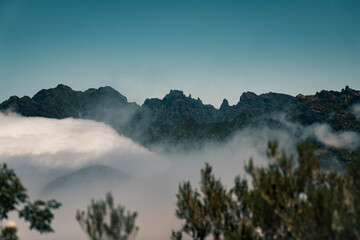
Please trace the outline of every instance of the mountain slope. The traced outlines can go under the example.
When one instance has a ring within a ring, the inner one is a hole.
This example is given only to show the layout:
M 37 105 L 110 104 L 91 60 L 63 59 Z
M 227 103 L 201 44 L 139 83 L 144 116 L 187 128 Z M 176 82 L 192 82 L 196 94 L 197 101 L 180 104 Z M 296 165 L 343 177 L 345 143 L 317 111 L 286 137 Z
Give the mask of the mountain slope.
M 40 91 L 31 98 L 26 96 L 21 98 L 14 96 L 0 104 L 0 111 L 13 111 L 25 116 L 37 116 L 60 119 L 69 117 L 90 119 L 107 123 L 119 132 L 146 146 L 166 141 L 175 144 L 184 142 L 192 144 L 207 140 L 221 141 L 232 135 L 236 131 L 248 126 L 256 126 L 263 123 L 273 128 L 281 128 L 283 124 L 270 116 L 279 113 L 284 114 L 286 120 L 306 126 L 316 123 L 327 123 L 337 132 L 350 130 L 360 133 L 360 123 L 356 118 L 350 108 L 356 104 L 360 104 L 360 92 L 347 87 L 339 92 L 324 90 L 313 95 L 305 96 L 300 94 L 295 97 L 286 94 L 270 93 L 258 95 L 251 92 L 246 92 L 242 94 L 239 101 L 236 105 L 230 106 L 225 98 L 219 110 L 210 105 L 203 104 L 200 99 L 194 99 L 190 96 L 185 96 L 183 92 L 178 90 L 172 90 L 162 99 L 146 99 L 143 105 L 139 106 L 135 103 L 129 103 L 126 97 L 110 87 L 104 87 L 97 89 L 89 89 L 83 92 L 73 90 L 67 86 L 61 84 L 54 88 Z

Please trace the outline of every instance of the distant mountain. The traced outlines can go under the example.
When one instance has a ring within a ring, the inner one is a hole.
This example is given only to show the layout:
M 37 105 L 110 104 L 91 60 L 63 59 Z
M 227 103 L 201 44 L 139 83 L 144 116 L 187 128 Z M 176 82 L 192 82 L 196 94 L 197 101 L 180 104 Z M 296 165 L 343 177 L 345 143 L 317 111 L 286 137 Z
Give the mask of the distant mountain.
M 108 186 L 114 183 L 118 184 L 118 183 L 123 181 L 127 179 L 126 175 L 113 168 L 107 166 L 101 165 L 92 165 L 75 171 L 58 178 L 57 178 L 45 185 L 42 191 L 44 194 L 57 192 L 71 188 L 82 188 L 98 186 Z
M 110 108 L 122 108 L 128 104 L 127 99 L 115 90 L 109 87 L 104 87 L 97 89 L 89 89 L 85 92 L 77 91 L 73 91 L 70 87 L 60 84 L 56 88 L 44 90 L 44 89 L 35 94 L 31 99 L 27 96 L 20 98 L 16 96 L 11 97 L 6 101 L 1 104 L 1 109 L 9 109 L 19 113 L 25 116 L 39 116 L 51 118 L 65 118 L 69 117 L 80 118 L 90 117 L 95 118 L 99 115 L 97 111 L 105 111 Z
M 44 89 L 35 94 L 32 98 L 25 96 L 21 98 L 14 96 L 11 97 L 0 105 L 0 110 L 7 111 L 12 111 L 20 114 L 24 116 L 37 116 L 41 117 L 61 119 L 70 117 L 75 118 L 90 119 L 104 122 L 118 129 L 124 129 L 130 115 L 131 116 L 141 107 L 134 103 L 129 103 L 126 97 L 122 95 L 111 87 L 101 87 L 98 89 L 91 88 L 83 92 L 72 90 L 70 87 L 60 84 L 56 88 L 48 89 Z
M 336 131 L 354 131 L 360 133 L 360 124 L 352 111 L 351 107 L 360 102 L 360 91 L 351 89 L 347 86 L 339 92 L 335 91 L 324 91 L 318 92 L 314 95 L 305 96 L 300 94 L 295 97 L 286 94 L 272 93 L 257 95 L 251 92 L 246 92 L 242 94 L 238 103 L 231 107 L 225 98 L 219 109 L 204 103 L 199 99 L 195 99 L 190 96 L 185 96 L 183 92 L 178 90 L 172 90 L 162 99 L 154 98 L 145 100 L 142 106 L 128 102 L 126 97 L 110 87 L 102 87 L 98 89 L 89 89 L 83 92 L 73 90 L 67 86 L 60 84 L 56 88 L 41 90 L 31 98 L 27 96 L 21 98 L 14 96 L 0 104 L 0 111 L 13 111 L 25 116 L 37 116 L 60 119 L 69 117 L 95 120 L 104 122 L 110 125 L 120 133 L 125 135 L 145 146 L 149 146 L 163 142 L 175 144 L 182 143 L 192 146 L 203 141 L 222 141 L 238 130 L 250 126 L 256 127 L 263 123 L 273 128 L 282 128 L 283 124 L 270 116 L 279 113 L 284 114 L 286 120 L 306 126 L 316 123 L 327 123 Z

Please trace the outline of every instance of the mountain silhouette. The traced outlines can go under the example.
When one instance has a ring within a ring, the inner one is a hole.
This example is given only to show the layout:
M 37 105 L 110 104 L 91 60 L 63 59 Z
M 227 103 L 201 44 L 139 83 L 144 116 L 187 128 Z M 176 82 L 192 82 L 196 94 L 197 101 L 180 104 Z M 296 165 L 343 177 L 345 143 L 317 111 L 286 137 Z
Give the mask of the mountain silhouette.
M 284 115 L 286 120 L 304 126 L 308 126 L 315 123 L 321 124 L 326 123 L 336 132 L 349 131 L 360 133 L 360 122 L 353 113 L 352 106 L 360 103 L 360 91 L 352 89 L 347 86 L 340 91 L 331 91 L 323 90 L 313 95 L 305 96 L 301 94 L 294 96 L 272 92 L 258 95 L 252 92 L 245 92 L 241 95 L 238 103 L 231 106 L 225 98 L 219 109 L 209 104 L 205 104 L 199 99 L 184 95 L 183 91 L 177 90 L 172 90 L 162 99 L 154 98 L 148 99 L 140 106 L 135 103 L 128 102 L 127 98 L 111 87 L 101 87 L 97 89 L 92 88 L 85 91 L 75 91 L 64 85 L 60 84 L 54 88 L 41 90 L 31 98 L 27 96 L 21 97 L 13 96 L 0 104 L 0 111 L 9 111 L 18 113 L 24 116 L 35 116 L 60 119 L 69 118 L 89 119 L 106 123 L 113 127 L 116 131 L 147 147 L 164 142 L 175 145 L 184 144 L 190 146 L 194 146 L 205 141 L 224 141 L 237 131 L 250 126 L 255 127 L 265 124 L 271 128 L 284 128 L 283 124 L 270 116 L 280 113 Z

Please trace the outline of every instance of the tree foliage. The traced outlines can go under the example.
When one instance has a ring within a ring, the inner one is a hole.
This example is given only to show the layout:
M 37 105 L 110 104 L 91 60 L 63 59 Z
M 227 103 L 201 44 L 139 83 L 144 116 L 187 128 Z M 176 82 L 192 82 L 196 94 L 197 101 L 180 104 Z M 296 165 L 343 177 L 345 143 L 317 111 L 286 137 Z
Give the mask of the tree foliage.
M 53 232 L 51 225 L 51 223 L 54 217 L 52 210 L 57 209 L 62 205 L 55 200 L 46 201 L 39 200 L 32 202 L 30 201 L 25 188 L 13 170 L 8 168 L 6 164 L 0 164 L 0 222 L 8 218 L 8 214 L 13 211 L 18 212 L 20 218 L 23 218 L 30 223 L 30 229 L 34 229 L 41 233 Z M 0 226 L 1 231 L 0 236 L 0 240 L 14 240 L 18 239 L 16 235 L 17 229 L 15 226 L 6 226 L 4 227 Z
M 194 239 L 201 240 L 209 236 L 216 240 L 221 239 L 277 239 L 281 240 L 314 239 L 360 239 L 360 156 L 351 163 L 346 173 L 341 174 L 328 169 L 320 169 L 320 164 L 311 145 L 307 143 L 299 143 L 297 147 L 297 157 L 278 150 L 277 142 L 269 142 L 267 155 L 271 162 L 265 167 L 255 167 L 251 158 L 245 170 L 252 178 L 250 188 L 247 181 L 237 176 L 234 185 L 229 191 L 224 186 L 212 173 L 212 167 L 207 164 L 201 171 L 200 191 L 194 190 L 189 182 L 180 184 L 177 196 L 177 205 L 176 216 L 184 221 L 183 227 L 178 231 L 172 233 L 172 239 L 181 240 L 184 232 Z
M 92 198 L 91 203 L 87 208 L 87 212 L 78 210 L 76 214 L 76 219 L 79 223 L 84 232 L 88 235 L 91 240 L 127 240 L 134 239 L 138 231 L 138 227 L 134 224 L 137 216 L 136 212 L 132 213 L 127 210 L 125 214 L 125 208 L 120 205 L 115 207 L 114 204 L 113 198 L 111 193 L 107 193 L 105 201 L 101 200 L 96 201 Z
M 1 229 L 0 238 L 2 240 L 19 240 L 16 233 L 17 231 L 17 230 L 16 226 L 5 226 L 5 227 Z

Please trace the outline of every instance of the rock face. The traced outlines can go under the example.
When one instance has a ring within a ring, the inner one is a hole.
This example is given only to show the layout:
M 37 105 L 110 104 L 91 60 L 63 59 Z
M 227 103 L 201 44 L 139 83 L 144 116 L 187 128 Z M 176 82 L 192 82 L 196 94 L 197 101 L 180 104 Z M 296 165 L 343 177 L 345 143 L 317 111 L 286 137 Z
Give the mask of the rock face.
M 341 90 L 341 92 L 331 91 L 322 91 L 310 96 L 304 96 L 300 94 L 295 97 L 299 103 L 299 109 L 291 114 L 291 118 L 294 120 L 307 125 L 317 122 L 328 122 L 332 128 L 337 131 L 350 130 L 360 132 L 360 122 L 356 120 L 356 118 L 351 111 L 352 106 L 360 102 L 360 92 L 352 89 L 351 90 L 347 85 L 346 88 Z
M 205 123 L 214 122 L 216 119 L 217 110 L 211 105 L 204 105 L 200 99 L 196 100 L 190 97 L 186 97 L 183 93 L 183 91 L 175 90 L 171 90 L 162 100 L 158 99 L 146 99 L 142 107 L 150 114 L 149 116 L 152 120 L 154 122 L 162 124 L 168 124 L 172 125 L 182 121 L 183 119 L 191 117 L 197 122 L 201 123 Z
M 58 118 L 58 119 L 70 117 L 77 118 L 97 118 L 107 111 L 116 108 L 116 110 L 126 107 L 130 105 L 136 108 L 136 104 L 129 104 L 126 98 L 111 87 L 102 87 L 98 89 L 89 89 L 84 92 L 72 90 L 70 87 L 60 84 L 56 88 L 50 89 L 44 89 L 35 94 L 32 99 L 27 96 L 20 98 L 14 96 L 0 105 L 0 109 L 5 110 L 7 109 L 21 114 L 24 116 L 38 116 L 52 118 Z
M 237 130 L 250 125 L 257 126 L 261 118 L 261 124 L 267 124 L 272 127 L 281 127 L 281 123 L 267 117 L 277 112 L 284 114 L 286 119 L 306 126 L 315 123 L 328 123 L 336 131 L 350 130 L 360 132 L 360 123 L 351 111 L 351 106 L 360 102 L 360 92 L 347 87 L 339 92 L 335 91 L 324 91 L 308 96 L 299 95 L 295 97 L 286 94 L 270 93 L 258 95 L 251 92 L 246 92 L 241 95 L 240 100 L 236 105 L 230 106 L 227 100 L 223 100 L 219 110 L 210 105 L 203 104 L 200 99 L 194 99 L 190 96 L 185 96 L 183 92 L 178 90 L 172 90 L 162 99 L 146 99 L 143 105 L 139 106 L 135 103 L 129 103 L 126 97 L 110 87 L 102 87 L 98 89 L 89 89 L 83 92 L 73 90 L 67 86 L 61 84 L 54 88 L 40 91 L 31 98 L 27 96 L 21 98 L 14 96 L 0 104 L 0 111 L 13 111 L 25 116 L 36 116 L 59 119 L 68 117 L 90 119 L 104 122 L 112 126 L 119 132 L 146 146 L 164 141 L 173 143 L 186 142 L 191 144 L 205 140 L 222 140 L 226 138 Z
M 11 97 L 0 105 L 0 111 L 12 111 L 20 114 L 24 116 L 34 116 L 59 119 L 72 117 L 75 118 L 90 119 L 107 123 L 119 130 L 124 129 L 133 114 L 141 107 L 136 104 L 128 102 L 126 97 L 122 95 L 111 87 L 101 87 L 98 89 L 89 89 L 83 92 L 72 90 L 70 87 L 60 84 L 55 88 L 42 90 L 37 93 L 31 98 L 27 96 L 20 98 L 16 96 Z

